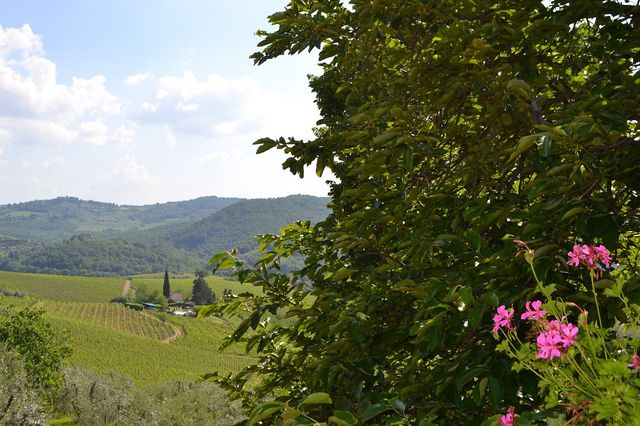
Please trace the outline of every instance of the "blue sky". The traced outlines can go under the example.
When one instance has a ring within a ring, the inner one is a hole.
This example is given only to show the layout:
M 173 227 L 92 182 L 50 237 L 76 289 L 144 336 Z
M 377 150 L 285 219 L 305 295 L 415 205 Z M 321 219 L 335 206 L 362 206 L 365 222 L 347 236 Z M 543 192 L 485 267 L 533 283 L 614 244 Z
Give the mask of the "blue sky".
M 318 114 L 305 75 L 318 72 L 315 55 L 286 56 L 256 68 L 248 58 L 257 48 L 256 29 L 268 29 L 266 16 L 283 8 L 287 0 L 250 0 L 239 2 L 212 0 L 113 0 L 107 1 L 83 0 L 0 0 L 0 169 L 0 204 L 67 195 L 122 204 L 144 204 L 212 195 L 256 198 L 281 196 L 296 193 L 327 195 L 326 176 L 317 179 L 311 169 L 303 181 L 281 169 L 282 155 L 278 153 L 256 155 L 252 142 L 262 136 L 292 136 L 309 139 Z

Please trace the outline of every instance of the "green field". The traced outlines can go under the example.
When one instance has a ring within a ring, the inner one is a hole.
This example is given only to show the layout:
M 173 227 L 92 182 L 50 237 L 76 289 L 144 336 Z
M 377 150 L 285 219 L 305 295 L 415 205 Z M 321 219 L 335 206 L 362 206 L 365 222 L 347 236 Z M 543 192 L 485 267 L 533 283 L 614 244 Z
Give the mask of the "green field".
M 30 298 L 0 297 L 0 304 L 5 305 L 11 304 L 17 307 L 32 306 L 44 309 L 49 318 L 59 331 L 66 333 L 73 348 L 70 364 L 82 366 L 100 373 L 115 372 L 130 378 L 138 386 L 178 379 L 195 380 L 203 374 L 217 371 L 226 373 L 235 372 L 256 361 L 254 357 L 246 355 L 239 344 L 233 345 L 221 354 L 218 350 L 224 338 L 234 330 L 236 324 L 214 317 L 199 319 L 133 311 L 119 304 L 107 303 L 110 299 L 120 294 L 123 280 L 119 279 L 87 278 L 0 272 L 0 286 L 25 292 Z M 212 290 L 221 295 L 224 288 L 229 288 L 236 292 L 245 290 L 240 284 L 217 277 L 207 277 Z M 162 278 L 136 277 L 131 281 L 134 288 L 143 284 L 148 288 L 162 290 Z M 192 278 L 171 279 L 172 290 L 190 295 Z M 163 340 L 174 335 L 178 329 L 180 336 L 170 343 Z
M 91 302 L 96 303 L 107 302 L 121 294 L 123 281 L 119 278 L 94 278 L 22 273 L 0 271 L 0 287 L 21 291 L 34 298 L 59 301 L 80 302 Z

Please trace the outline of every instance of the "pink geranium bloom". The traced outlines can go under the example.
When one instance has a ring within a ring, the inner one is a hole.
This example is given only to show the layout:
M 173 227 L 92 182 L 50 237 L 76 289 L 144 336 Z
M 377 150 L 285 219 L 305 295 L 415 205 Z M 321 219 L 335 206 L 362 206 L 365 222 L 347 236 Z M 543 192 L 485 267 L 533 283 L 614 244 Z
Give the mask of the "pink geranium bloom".
M 603 264 L 605 268 L 609 268 L 611 261 L 611 255 L 604 245 L 595 246 L 579 245 L 574 245 L 573 250 L 568 253 L 568 265 L 576 267 L 581 264 L 592 270 L 599 267 Z
M 609 268 L 612 259 L 611 258 L 610 252 L 606 249 L 606 247 L 602 245 L 597 246 L 592 249 L 596 252 L 596 253 L 599 260 L 604 264 L 606 268 Z
M 507 309 L 504 304 L 497 308 L 497 313 L 493 316 L 494 326 L 492 332 L 497 333 L 500 328 L 503 327 L 510 329 L 512 328 L 511 320 L 514 314 L 513 308 Z
M 566 324 L 561 324 L 561 333 L 560 333 L 563 345 L 565 349 L 574 344 L 576 339 L 576 337 L 579 331 L 578 327 L 570 323 Z
M 542 305 L 542 302 L 538 300 L 532 302 L 528 301 L 526 303 L 526 308 L 527 312 L 526 312 L 521 315 L 521 319 L 524 320 L 531 318 L 535 321 L 539 321 L 543 319 L 546 314 L 545 310 L 540 309 Z
M 557 320 L 553 320 L 548 323 L 546 331 L 540 334 L 537 338 L 538 353 L 535 358 L 542 359 L 552 359 L 560 356 L 567 351 L 569 347 L 575 343 L 577 335 L 579 331 L 578 327 L 570 323 L 563 323 Z
M 560 357 L 564 353 L 560 350 L 563 348 L 562 339 L 560 335 L 554 332 L 545 332 L 538 335 L 537 340 L 538 352 L 536 355 L 536 359 L 552 359 L 556 357 Z
M 640 358 L 636 353 L 633 357 L 632 361 L 633 362 L 628 364 L 628 367 L 633 370 L 636 371 L 640 369 Z
M 515 416 L 516 418 L 515 409 L 513 406 L 509 406 L 509 407 L 506 414 L 502 415 L 499 420 L 501 426 L 515 426 L 516 424 Z

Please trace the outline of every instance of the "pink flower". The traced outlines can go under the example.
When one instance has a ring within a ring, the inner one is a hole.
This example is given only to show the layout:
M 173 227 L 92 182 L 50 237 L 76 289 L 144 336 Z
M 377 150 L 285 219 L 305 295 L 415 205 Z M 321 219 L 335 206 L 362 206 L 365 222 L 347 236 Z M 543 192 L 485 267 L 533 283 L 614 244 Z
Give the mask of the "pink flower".
M 640 369 L 640 358 L 636 353 L 633 357 L 632 361 L 633 362 L 628 364 L 628 367 L 633 370 L 636 371 Z
M 514 308 L 506 309 L 505 305 L 500 305 L 502 306 L 498 307 L 496 315 L 495 314 L 493 318 L 494 326 L 492 332 L 497 333 L 500 328 L 503 327 L 510 329 L 512 328 L 511 320 L 514 314 Z
M 506 414 L 502 415 L 499 420 L 501 426 L 515 426 L 517 425 L 515 417 L 517 416 L 515 413 L 515 409 L 513 406 L 509 406 L 509 407 Z
M 546 314 L 545 310 L 540 309 L 542 305 L 542 302 L 538 300 L 532 302 L 528 301 L 526 303 L 526 308 L 527 312 L 526 312 L 521 315 L 521 319 L 524 320 L 531 318 L 535 321 L 539 321 L 543 319 Z M 533 309 L 530 309 L 532 305 Z
M 593 249 L 596 253 L 599 260 L 604 264 L 606 268 L 609 268 L 612 259 L 611 258 L 610 252 L 607 250 L 605 246 L 601 245 L 600 245 L 596 247 L 593 247 Z
M 538 335 L 537 340 L 538 352 L 536 356 L 537 359 L 552 359 L 556 357 L 560 357 L 562 354 L 561 348 L 562 348 L 561 336 L 559 334 L 552 332 L 545 332 Z
M 551 359 L 559 357 L 567 351 L 569 347 L 575 343 L 579 328 L 571 323 L 563 323 L 554 319 L 548 323 L 546 331 L 537 336 L 537 340 L 538 352 L 535 358 L 542 359 Z
M 573 250 L 568 253 L 568 265 L 576 267 L 582 264 L 589 269 L 595 269 L 603 265 L 607 268 L 609 268 L 611 261 L 611 255 L 604 245 L 594 246 L 580 245 L 574 245 Z

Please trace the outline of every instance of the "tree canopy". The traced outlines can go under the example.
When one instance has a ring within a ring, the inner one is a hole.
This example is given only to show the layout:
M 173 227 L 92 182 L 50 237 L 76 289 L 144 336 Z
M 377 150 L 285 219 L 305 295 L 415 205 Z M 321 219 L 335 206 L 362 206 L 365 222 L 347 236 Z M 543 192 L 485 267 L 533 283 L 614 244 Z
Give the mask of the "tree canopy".
M 232 338 L 238 341 L 250 327 L 257 330 L 247 344 L 263 355 L 255 368 L 266 381 L 253 392 L 238 390 L 251 369 L 226 384 L 253 405 L 266 396 L 278 394 L 278 402 L 254 411 L 253 422 L 276 414 L 297 418 L 281 404 L 297 407 L 311 393 L 329 396 L 335 410 L 312 409 L 314 419 L 337 418 L 347 425 L 365 421 L 431 424 L 476 424 L 509 406 L 540 411 L 545 406 L 537 392 L 535 376 L 514 372 L 506 356 L 496 356 L 490 322 L 497 305 L 523 306 L 536 287 L 513 239 L 525 240 L 535 251 L 534 267 L 541 280 L 555 284 L 556 296 L 582 304 L 594 316 L 593 300 L 562 259 L 575 242 L 602 243 L 617 251 L 617 260 L 636 281 L 640 178 L 640 73 L 640 9 L 635 3 L 608 1 L 469 0 L 457 1 L 397 0 L 308 1 L 291 0 L 284 10 L 268 17 L 275 30 L 259 32 L 261 50 L 252 56 L 258 64 L 283 55 L 318 49 L 323 72 L 309 79 L 321 116 L 314 140 L 264 138 L 256 142 L 259 153 L 276 147 L 289 155 L 282 167 L 302 177 L 306 166 L 314 164 L 319 176 L 326 167 L 333 172 L 329 218 L 313 226 L 300 222 L 285 228 L 279 235 L 263 237 L 263 255 L 255 266 L 244 266 L 220 255 L 211 259 L 221 267 L 237 266 L 239 279 L 264 288 L 264 295 L 242 298 L 223 307 L 228 312 L 252 310 Z M 292 274 L 277 273 L 281 260 L 294 253 L 306 255 L 305 265 Z M 292 322 L 267 325 L 260 318 L 283 307 Z M 605 324 L 615 323 L 619 306 L 614 302 L 603 308 Z M 640 297 L 637 286 L 627 293 L 636 303 Z

